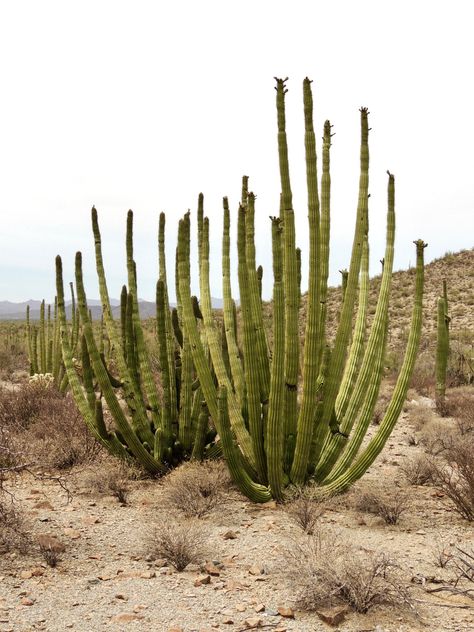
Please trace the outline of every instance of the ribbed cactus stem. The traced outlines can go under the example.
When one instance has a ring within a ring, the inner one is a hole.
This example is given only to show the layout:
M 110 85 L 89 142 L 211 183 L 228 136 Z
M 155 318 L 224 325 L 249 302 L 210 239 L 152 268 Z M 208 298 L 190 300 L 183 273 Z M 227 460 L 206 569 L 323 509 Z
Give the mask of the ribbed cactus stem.
M 324 487 L 325 491 L 332 494 L 342 492 L 362 476 L 375 460 L 383 448 L 394 427 L 401 412 L 408 388 L 410 379 L 415 363 L 421 334 L 423 289 L 424 281 L 424 249 L 427 245 L 421 240 L 415 241 L 417 256 L 415 290 L 415 297 L 409 337 L 403 363 L 388 408 L 376 433 L 362 453 L 349 468 L 346 472 Z
M 443 291 L 444 296 L 438 298 L 437 307 L 437 337 L 436 360 L 435 373 L 436 371 L 436 385 L 435 389 L 436 401 L 438 404 L 442 405 L 445 399 L 446 391 L 446 379 L 449 351 L 449 325 L 450 319 L 448 315 L 447 296 L 445 281 Z

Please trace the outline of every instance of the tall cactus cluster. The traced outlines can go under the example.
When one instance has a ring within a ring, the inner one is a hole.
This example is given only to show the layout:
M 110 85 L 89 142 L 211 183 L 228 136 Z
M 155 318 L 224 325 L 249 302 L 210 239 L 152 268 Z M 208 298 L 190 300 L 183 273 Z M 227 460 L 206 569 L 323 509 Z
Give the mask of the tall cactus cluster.
M 157 328 L 163 392 L 160 398 L 151 371 L 138 311 L 136 271 L 133 259 L 132 216 L 129 212 L 127 228 L 128 287 L 123 289 L 120 325 L 112 317 L 103 264 L 97 214 L 93 208 L 93 226 L 103 315 L 118 375 L 113 378 L 97 347 L 88 312 L 82 277 L 80 252 L 76 258 L 76 284 L 82 332 L 82 384 L 74 368 L 64 309 L 61 263 L 57 258 L 58 311 L 61 322 L 63 356 L 69 382 L 81 412 L 92 431 L 111 451 L 122 456 L 132 454 L 150 471 L 161 472 L 181 458 L 223 452 L 234 481 L 251 500 L 259 502 L 282 498 L 287 485 L 302 485 L 311 479 L 329 494 L 343 491 L 366 472 L 382 449 L 400 414 L 417 351 L 421 331 L 424 242 L 416 241 L 417 258 L 415 292 L 412 321 L 404 360 L 386 414 L 370 441 L 363 443 L 374 411 L 383 374 L 394 249 L 395 221 L 395 178 L 388 173 L 387 235 L 381 286 L 375 313 L 369 328 L 368 317 L 369 268 L 368 219 L 369 180 L 368 109 L 360 109 L 361 132 L 359 193 L 350 266 L 343 276 L 343 297 L 335 339 L 329 342 L 327 315 L 331 183 L 330 170 L 331 122 L 324 123 L 321 180 L 318 176 L 311 82 L 306 78 L 303 84 L 309 249 L 307 312 L 303 347 L 300 354 L 301 255 L 297 249 L 285 119 L 286 80 L 276 79 L 276 97 L 281 194 L 278 214 L 270 218 L 273 260 L 273 340 L 270 346 L 265 329 L 261 291 L 262 269 L 256 265 L 255 226 L 256 199 L 244 177 L 236 224 L 240 317 L 232 296 L 230 248 L 230 209 L 226 197 L 223 203 L 222 267 L 223 323 L 218 324 L 211 306 L 209 252 L 209 220 L 204 214 L 203 195 L 199 197 L 197 220 L 198 258 L 200 301 L 191 295 L 191 225 L 189 212 L 179 222 L 176 268 L 177 310 L 170 313 L 164 253 L 164 215 L 160 217 L 159 244 L 160 276 L 157 287 Z M 104 424 L 103 399 L 115 422 L 114 430 Z
M 143 468 L 154 474 L 162 474 L 184 458 L 203 458 L 206 445 L 212 446 L 214 435 L 209 429 L 208 413 L 194 369 L 187 332 L 181 326 L 181 305 L 171 312 L 169 307 L 164 244 L 165 222 L 164 214 L 160 215 L 159 236 L 159 263 L 160 273 L 156 291 L 156 320 L 161 380 L 157 383 L 151 367 L 151 359 L 138 309 L 136 268 L 133 256 L 133 215 L 130 210 L 127 219 L 126 247 L 128 284 L 122 288 L 119 322 L 115 320 L 112 312 L 102 254 L 101 237 L 96 209 L 92 208 L 92 217 L 96 262 L 105 331 L 110 345 L 110 359 L 114 362 L 108 362 L 102 343 L 104 336 L 94 331 L 83 282 L 81 253 L 76 253 L 75 278 L 81 329 L 81 355 L 79 372 L 73 358 L 73 344 L 68 333 L 65 309 L 61 258 L 56 259 L 58 313 L 60 321 L 63 358 L 69 384 L 78 407 L 92 433 L 112 453 L 123 458 L 134 457 Z M 109 427 L 104 412 L 104 403 L 114 423 Z M 116 373 L 112 374 L 111 363 Z

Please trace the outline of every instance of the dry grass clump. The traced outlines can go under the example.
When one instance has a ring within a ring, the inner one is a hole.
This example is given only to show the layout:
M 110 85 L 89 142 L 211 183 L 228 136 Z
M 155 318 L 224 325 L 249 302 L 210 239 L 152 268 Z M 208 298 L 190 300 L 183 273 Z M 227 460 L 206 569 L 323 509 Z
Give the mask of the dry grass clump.
M 208 535 L 202 525 L 192 520 L 178 520 L 174 519 L 168 520 L 163 519 L 156 527 L 151 541 L 148 546 L 150 554 L 156 558 L 163 558 L 179 572 L 183 571 L 189 564 L 194 564 L 203 560 L 205 555 L 205 545 Z
M 420 431 L 429 423 L 436 417 L 432 408 L 423 404 L 419 403 L 415 400 L 412 401 L 408 403 L 405 408 L 408 413 L 408 418 L 410 423 L 416 431 Z
M 294 523 L 298 525 L 303 531 L 309 535 L 313 534 L 316 526 L 325 511 L 326 507 L 324 500 L 319 496 L 309 487 L 302 487 L 295 490 L 290 496 L 284 506 L 285 510 Z
M 297 590 L 297 600 L 300 607 L 310 610 L 337 604 L 346 604 L 358 613 L 366 613 L 376 605 L 388 604 L 400 608 L 411 604 L 409 593 L 405 587 L 399 566 L 384 553 L 369 553 L 359 550 L 340 541 L 341 536 L 332 532 L 319 531 L 315 534 L 295 543 L 286 550 L 284 572 L 292 588 Z
M 210 513 L 225 502 L 225 494 L 230 488 L 230 476 L 227 468 L 222 461 L 207 461 L 202 463 L 190 462 L 184 464 L 169 474 L 165 481 L 165 502 L 172 509 L 176 510 L 188 518 L 193 517 L 200 518 Z
M 455 434 L 455 428 L 446 421 L 435 418 L 425 426 L 420 433 L 419 437 L 420 443 L 424 446 L 426 453 L 433 456 L 437 456 L 443 452 Z
M 433 474 L 431 461 L 430 461 L 423 455 L 418 455 L 404 461 L 400 468 L 405 477 L 410 484 L 418 486 L 430 484 L 433 480 Z
M 398 523 L 401 516 L 408 509 L 409 501 L 407 494 L 399 490 L 385 492 L 377 489 L 376 491 L 363 493 L 358 496 L 355 502 L 355 508 L 360 511 L 372 514 L 382 518 L 385 523 L 389 525 L 394 525 Z
M 434 486 L 444 493 L 452 502 L 456 511 L 465 519 L 471 522 L 474 521 L 474 435 L 454 436 L 446 440 L 444 448 L 440 454 L 440 459 L 432 459 L 433 482 Z

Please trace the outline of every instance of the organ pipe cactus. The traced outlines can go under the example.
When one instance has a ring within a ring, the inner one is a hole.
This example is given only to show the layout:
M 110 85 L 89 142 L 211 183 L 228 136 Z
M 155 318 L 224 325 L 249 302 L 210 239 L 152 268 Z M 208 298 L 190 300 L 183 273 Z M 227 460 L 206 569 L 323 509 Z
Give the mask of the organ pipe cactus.
M 446 281 L 443 281 L 443 296 L 438 298 L 437 309 L 437 338 L 436 361 L 436 385 L 435 392 L 437 405 L 442 406 L 445 400 L 446 384 L 446 376 L 449 352 L 449 328 L 450 318 L 448 314 L 448 307 L 447 286 Z
M 205 398 L 221 439 L 223 451 L 235 481 L 248 497 L 257 502 L 282 498 L 287 484 L 301 485 L 311 479 L 328 493 L 340 493 L 361 477 L 381 451 L 400 414 L 416 356 L 421 329 L 424 242 L 416 241 L 417 261 L 414 306 L 406 353 L 387 412 L 371 441 L 361 448 L 376 402 L 382 377 L 388 324 L 388 307 L 392 273 L 395 226 L 395 184 L 393 174 L 388 174 L 387 236 L 382 281 L 375 314 L 370 329 L 367 322 L 368 280 L 369 114 L 366 108 L 360 109 L 361 133 L 359 194 L 350 266 L 344 277 L 344 289 L 340 317 L 334 341 L 328 341 L 326 315 L 330 221 L 330 169 L 331 124 L 327 120 L 324 127 L 321 188 L 318 180 L 311 83 L 307 78 L 303 85 L 307 187 L 308 197 L 309 269 L 306 324 L 302 362 L 299 358 L 299 276 L 285 120 L 286 80 L 277 79 L 276 94 L 281 192 L 279 216 L 271 218 L 273 258 L 273 347 L 269 350 L 263 327 L 262 308 L 255 257 L 254 222 L 255 196 L 248 192 L 248 180 L 244 177 L 237 223 L 238 277 L 240 290 L 242 345 L 236 340 L 230 279 L 229 240 L 230 221 L 228 202 L 224 200 L 223 269 L 224 326 L 229 362 L 225 361 L 218 329 L 211 312 L 209 285 L 209 223 L 203 215 L 203 202 L 200 196 L 198 219 L 198 247 L 200 255 L 200 281 L 204 339 L 209 348 L 215 378 L 206 360 L 205 347 L 193 312 L 189 273 L 190 231 L 189 213 L 180 221 L 178 271 L 180 300 L 182 304 L 184 329 L 190 337 L 194 361 Z
M 63 359 L 70 386 L 77 405 L 87 425 L 96 438 L 113 454 L 122 458 L 133 458 L 145 469 L 153 474 L 162 474 L 184 458 L 200 458 L 206 454 L 205 445 L 213 442 L 213 435 L 209 431 L 209 414 L 196 378 L 187 334 L 178 315 L 173 328 L 169 304 L 164 256 L 165 215 L 160 216 L 159 235 L 159 276 L 156 293 L 156 325 L 162 396 L 160 396 L 151 367 L 150 353 L 138 309 L 136 266 L 133 257 L 133 215 L 130 210 L 127 217 L 126 245 L 128 284 L 121 289 L 120 324 L 113 317 L 103 261 L 101 239 L 96 208 L 92 208 L 92 217 L 96 262 L 103 316 L 103 323 L 110 346 L 116 376 L 112 375 L 104 354 L 102 326 L 98 344 L 88 308 L 83 279 L 81 253 L 76 253 L 75 276 L 81 332 L 81 372 L 77 371 L 73 359 L 73 350 L 75 339 L 71 339 L 66 322 L 61 257 L 56 258 L 57 294 Z M 108 410 L 112 423 L 105 424 L 104 409 Z M 176 342 L 173 331 L 182 331 Z

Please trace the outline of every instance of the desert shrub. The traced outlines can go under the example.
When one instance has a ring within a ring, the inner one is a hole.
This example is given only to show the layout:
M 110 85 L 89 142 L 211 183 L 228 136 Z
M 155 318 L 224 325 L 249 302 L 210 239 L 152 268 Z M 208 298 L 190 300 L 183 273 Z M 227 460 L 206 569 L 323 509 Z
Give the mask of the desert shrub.
M 451 500 L 456 511 L 465 519 L 469 521 L 474 521 L 474 436 L 453 436 L 446 442 L 439 459 L 432 459 L 433 484 Z
M 408 482 L 412 485 L 426 485 L 432 482 L 433 478 L 433 475 L 431 463 L 424 455 L 418 455 L 405 461 L 400 468 Z
M 314 535 L 293 543 L 286 549 L 284 574 L 292 588 L 297 590 L 296 598 L 300 607 L 311 610 L 336 604 L 346 604 L 359 613 L 365 613 L 378 604 L 390 604 L 399 608 L 411 604 L 410 596 L 404 585 L 399 566 L 383 553 L 368 553 L 342 543 L 339 534 L 319 531 Z
M 205 552 L 205 544 L 207 540 L 207 535 L 202 525 L 192 520 L 188 520 L 180 521 L 175 519 L 162 520 L 156 527 L 151 541 L 148 545 L 150 555 L 156 558 L 163 558 L 179 572 L 183 571 L 189 564 L 201 562 Z
M 406 407 L 406 411 L 408 412 L 408 418 L 410 423 L 416 431 L 420 431 L 427 423 L 431 422 L 434 418 L 434 413 L 432 408 L 423 404 L 421 404 L 414 400 L 414 401 L 408 403 Z
M 376 491 L 363 493 L 358 496 L 355 503 L 355 507 L 360 511 L 373 514 L 383 519 L 386 524 L 393 525 L 397 524 L 402 514 L 407 510 L 409 502 L 408 497 L 405 493 L 398 490 L 390 492 L 385 492 L 378 490 Z
M 12 502 L 4 498 L 0 497 L 0 552 L 5 552 L 15 550 L 26 554 L 31 544 L 29 535 L 25 527 L 24 519 L 21 514 L 14 506 Z
M 100 445 L 90 433 L 72 399 L 69 395 L 63 396 L 52 389 L 47 389 L 56 394 L 43 400 L 43 404 L 40 410 L 36 412 L 30 423 L 28 430 L 28 440 L 32 446 L 32 450 L 38 462 L 49 467 L 62 469 L 69 468 L 75 465 L 90 463 L 96 459 L 101 449 Z
M 440 538 L 436 540 L 433 552 L 433 560 L 434 564 L 440 568 L 445 568 L 451 561 L 453 557 L 453 547 L 451 543 L 445 539 Z
M 442 453 L 450 443 L 455 433 L 455 428 L 445 422 L 438 419 L 434 419 L 424 427 L 420 433 L 420 443 L 424 446 L 425 450 L 429 455 L 436 456 Z
M 325 510 L 325 505 L 323 500 L 315 494 L 313 490 L 309 487 L 305 487 L 295 489 L 284 505 L 285 510 L 294 523 L 298 525 L 307 534 L 312 535 L 318 522 Z
M 414 389 L 421 395 L 429 397 L 434 393 L 435 387 L 435 370 L 434 355 L 431 349 L 427 349 L 426 351 L 419 354 L 417 361 L 410 380 L 410 386 Z
M 101 494 L 109 495 L 115 497 L 119 503 L 126 505 L 131 491 L 130 481 L 138 479 L 140 472 L 133 465 L 110 459 L 104 459 L 98 468 L 91 472 L 86 483 L 92 490 Z
M 7 427 L 18 430 L 27 430 L 36 415 L 40 413 L 49 406 L 49 402 L 62 397 L 59 392 L 54 389 L 46 388 L 38 384 L 25 384 L 20 388 L 12 390 L 8 389 L 0 389 L 0 426 Z
M 458 430 L 463 435 L 474 432 L 474 388 L 460 388 L 451 390 L 450 391 L 444 403 L 446 410 L 446 415 L 453 417 L 455 419 Z
M 49 547 L 51 546 L 46 546 L 40 543 L 39 549 L 42 556 L 47 565 L 53 568 L 55 568 L 61 559 L 60 553 L 56 549 Z
M 169 507 L 178 511 L 187 517 L 202 517 L 211 512 L 225 501 L 225 492 L 230 488 L 230 477 L 224 463 L 220 461 L 207 461 L 202 463 L 192 462 L 186 463 L 169 474 L 165 482 L 165 502 Z

